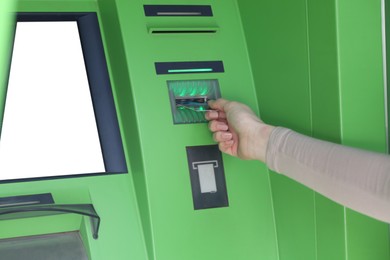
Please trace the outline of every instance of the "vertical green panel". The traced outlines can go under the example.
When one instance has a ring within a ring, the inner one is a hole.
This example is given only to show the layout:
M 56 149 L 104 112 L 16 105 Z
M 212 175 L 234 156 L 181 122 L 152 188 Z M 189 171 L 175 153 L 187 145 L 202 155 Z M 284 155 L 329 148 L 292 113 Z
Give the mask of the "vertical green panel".
M 335 260 L 345 260 L 346 258 L 345 238 L 344 219 L 345 214 L 344 207 L 335 203 L 327 198 L 320 195 L 321 194 L 316 194 L 315 200 L 316 202 L 316 216 L 317 238 L 317 260 L 326 260 L 330 259 Z
M 144 225 L 149 253 L 156 259 L 211 259 L 277 259 L 276 237 L 268 175 L 265 166 L 257 162 L 246 162 L 224 155 L 224 164 L 229 202 L 229 207 L 200 210 L 194 210 L 185 146 L 214 144 L 206 123 L 173 125 L 167 82 L 173 80 L 194 80 L 217 79 L 223 97 L 245 101 L 253 107 L 257 106 L 246 48 L 237 7 L 234 0 L 224 1 L 197 0 L 196 4 L 212 5 L 214 17 L 145 17 L 143 5 L 151 2 L 118 0 L 117 5 L 119 23 L 121 27 L 124 46 L 124 54 L 127 60 L 139 133 L 144 170 L 133 175 L 143 175 L 144 181 L 136 181 L 136 188 L 139 205 L 147 200 L 149 209 L 141 212 L 144 219 L 149 218 L 148 224 Z M 226 73 L 220 73 L 156 75 L 154 63 L 174 61 L 212 61 L 222 59 Z M 149 33 L 149 28 L 207 28 L 219 26 L 217 34 L 169 34 L 161 35 Z M 183 1 L 153 1 L 153 4 L 183 4 Z
M 101 218 L 101 224 L 98 240 L 93 239 L 90 232 L 90 228 L 83 225 L 90 225 L 89 220 L 68 222 L 55 220 L 56 218 L 38 219 L 21 219 L 0 223 L 8 227 L 0 229 L 0 237 L 10 237 L 14 235 L 41 234 L 48 232 L 61 232 L 77 228 L 77 223 L 79 225 L 87 246 L 90 250 L 90 254 L 94 260 L 110 259 L 114 256 L 118 259 L 148 259 L 142 226 L 140 219 L 137 199 L 134 191 L 132 173 L 138 173 L 142 168 L 139 149 L 137 145 L 136 124 L 131 112 L 131 91 L 126 68 L 126 63 L 122 48 L 112 52 L 106 48 L 114 48 L 118 45 L 108 46 L 106 38 L 111 37 L 110 41 L 121 41 L 121 36 L 116 25 L 115 16 L 111 16 L 110 11 L 116 8 L 113 1 L 103 7 L 106 19 L 101 19 L 96 0 L 77 0 L 73 1 L 51 0 L 31 0 L 25 1 L 21 0 L 16 11 L 25 12 L 97 12 L 100 20 L 101 26 L 105 29 L 102 33 L 103 40 L 107 53 L 113 56 L 107 55 L 117 109 L 126 155 L 129 170 L 129 174 L 48 180 L 39 180 L 28 182 L 1 184 L 0 197 L 49 192 L 53 194 L 56 203 L 63 204 L 92 203 Z M 9 60 L 4 61 L 3 56 L 9 55 L 8 49 L 4 54 L 3 52 L 8 43 L 6 37 L 3 38 L 3 22 L 4 16 L 0 15 L 1 51 L 1 77 L 3 77 L 3 68 L 7 72 L 9 65 Z M 3 12 L 4 1 L 0 2 L 0 11 Z M 60 220 L 70 219 L 68 217 L 64 217 Z M 129 128 L 130 123 L 135 127 Z
M 16 5 L 16 1 L 10 0 L 4 0 L 0 2 L 0 140 L 1 138 L 1 131 L 4 113 L 5 100 L 8 78 L 9 67 L 10 51 L 11 46 L 12 38 L 11 34 L 13 30 L 14 18 L 12 14 Z
M 105 42 L 107 46 L 107 50 L 106 54 L 109 58 L 108 61 L 110 65 L 109 68 L 113 76 L 113 81 L 116 87 L 113 94 L 116 98 L 117 103 L 120 108 L 121 116 L 119 122 L 123 130 L 122 138 L 127 147 L 126 152 L 129 159 L 128 166 L 133 174 L 134 184 L 137 188 L 137 197 L 139 210 L 142 215 L 141 219 L 144 236 L 144 242 L 147 246 L 148 252 L 148 259 L 154 259 L 154 254 L 152 248 L 151 228 L 149 214 L 149 205 L 146 188 L 144 170 L 142 162 L 141 147 L 139 136 L 139 132 L 136 122 L 136 117 L 134 99 L 130 79 L 128 63 L 125 52 L 125 47 L 122 35 L 122 29 L 126 31 L 126 27 L 121 27 L 119 20 L 116 1 L 108 0 L 99 0 L 98 3 L 102 21 L 102 25 L 105 36 Z
M 269 123 L 286 126 L 307 134 L 311 134 L 311 116 L 309 80 L 309 74 L 306 1 L 248 1 L 243 0 L 239 2 L 249 51 L 261 115 L 264 120 Z M 316 259 L 314 192 L 282 176 L 271 174 L 272 190 L 279 247 L 280 259 Z
M 386 152 L 386 146 L 385 139 L 386 133 L 385 125 L 384 84 L 382 57 L 381 12 L 380 4 L 380 0 L 367 1 L 361 0 L 356 1 L 348 0 L 340 0 L 338 3 L 338 34 L 339 42 L 341 97 L 341 101 L 343 140 L 343 144 L 353 145 L 381 152 Z
M 381 24 L 381 0 L 370 1 L 360 0 L 339 0 L 337 4 L 338 39 L 339 55 L 341 106 L 342 140 L 343 144 L 350 145 L 381 152 L 386 152 L 386 128 L 385 121 L 384 88 Z M 363 216 L 347 209 L 346 222 L 347 255 L 350 260 L 389 259 L 389 241 L 388 225 Z
M 308 0 L 308 23 L 310 62 L 310 72 L 312 116 L 313 136 L 335 142 L 339 143 L 341 139 L 340 136 L 340 109 L 339 102 L 337 45 L 336 32 L 336 8 L 334 0 L 330 1 L 312 0 Z
M 340 115 L 338 79 L 336 26 L 336 10 L 334 1 L 308 0 L 308 21 L 310 68 L 310 72 L 312 115 L 313 136 L 318 138 L 340 143 Z M 317 260 L 340 260 L 345 259 L 344 212 L 344 208 L 341 206 L 316 193 L 315 198 L 316 218 Z

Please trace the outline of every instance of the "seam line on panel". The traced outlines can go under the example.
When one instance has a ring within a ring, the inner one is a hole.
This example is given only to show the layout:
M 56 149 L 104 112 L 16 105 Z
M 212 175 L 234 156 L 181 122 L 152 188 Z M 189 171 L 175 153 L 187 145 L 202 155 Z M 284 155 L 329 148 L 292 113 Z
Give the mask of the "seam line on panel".
M 341 84 L 342 86 L 341 80 L 341 76 L 340 59 L 341 61 L 340 52 L 340 42 L 339 21 L 339 15 L 338 0 L 335 0 L 335 11 L 336 15 L 335 19 L 336 25 L 336 38 L 337 64 L 338 82 L 339 98 L 340 118 L 340 140 L 342 144 L 344 139 L 343 137 L 344 135 L 343 124 L 343 114 L 342 99 L 342 95 Z
M 314 222 L 315 230 L 314 228 L 315 244 L 315 259 L 317 260 L 318 258 L 318 237 L 317 220 L 317 206 L 316 201 L 317 203 L 316 196 L 316 192 L 313 191 L 313 199 L 314 209 L 313 214 Z
M 344 230 L 345 246 L 345 259 L 347 260 L 349 259 L 348 250 L 348 241 L 347 224 L 347 208 L 345 207 L 343 207 L 344 215 Z
M 314 136 L 313 115 L 313 104 L 312 91 L 311 62 L 310 41 L 310 37 L 309 14 L 309 9 L 308 0 L 305 0 L 305 5 L 306 27 L 306 36 L 307 52 L 308 74 L 308 88 L 309 100 L 310 130 L 311 136 Z M 312 190 L 313 202 L 313 212 L 314 230 L 314 234 L 315 244 L 314 242 L 315 258 L 317 260 L 318 258 L 318 235 L 316 214 L 317 210 L 316 205 L 316 192 Z
M 344 137 L 343 122 L 343 116 L 342 97 L 342 93 L 341 84 L 342 86 L 341 75 L 342 75 L 340 65 L 341 58 L 340 53 L 340 30 L 339 25 L 340 27 L 339 14 L 340 11 L 338 6 L 340 1 L 336 0 L 334 1 L 335 5 L 334 7 L 335 9 L 335 19 L 336 29 L 335 27 L 336 35 L 336 49 L 337 55 L 337 70 L 338 76 L 337 74 L 338 91 L 339 104 L 340 128 L 340 141 L 342 145 L 344 141 L 343 135 Z M 347 225 L 346 207 L 343 207 L 344 227 L 344 240 L 345 260 L 349 260 L 348 249 Z
M 309 24 L 308 4 L 308 0 L 305 1 L 306 23 L 306 35 L 307 53 L 308 73 L 308 82 L 309 102 L 309 108 L 310 114 L 309 112 L 310 118 L 310 131 L 312 137 L 313 135 L 313 116 L 312 97 L 312 93 L 311 88 L 312 84 L 311 71 L 311 58 L 310 51 Z
M 280 260 L 280 255 L 279 242 L 277 230 L 276 216 L 275 212 L 273 194 L 272 190 L 271 177 L 270 175 L 271 173 L 267 166 L 267 172 L 268 184 L 269 186 L 271 203 L 272 215 L 274 222 L 274 229 L 276 244 L 276 249 L 277 259 Z
M 388 95 L 387 84 L 387 51 L 386 46 L 387 48 L 386 29 L 386 23 L 385 0 L 381 0 L 381 7 L 382 39 L 382 46 L 383 66 L 383 70 L 384 92 L 384 96 L 385 118 L 385 127 L 386 131 L 385 135 L 386 141 L 386 153 L 390 152 L 389 151 L 389 144 L 388 113 L 388 100 L 387 93 Z

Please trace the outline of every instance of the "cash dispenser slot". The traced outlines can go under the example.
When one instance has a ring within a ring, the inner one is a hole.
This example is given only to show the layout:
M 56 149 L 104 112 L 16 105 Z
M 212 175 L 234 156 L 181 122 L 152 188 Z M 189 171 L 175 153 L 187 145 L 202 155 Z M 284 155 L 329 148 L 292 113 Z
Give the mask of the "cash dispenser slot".
M 44 194 L 25 195 L 19 196 L 14 196 L 10 197 L 0 198 L 0 209 L 2 208 L 18 206 L 36 205 L 39 204 L 50 204 L 54 203 L 54 199 L 50 193 L 46 193 Z
M 222 61 L 199 61 L 195 62 L 156 62 L 155 65 L 156 72 L 158 75 L 163 74 L 176 74 L 199 73 L 220 73 L 224 72 L 224 67 Z
M 1 235 L 0 244 L 1 259 L 15 260 L 24 259 L 38 260 L 45 259 L 52 259 L 65 260 L 69 259 L 78 260 L 84 260 L 89 259 L 87 251 L 84 245 L 82 237 L 85 239 L 89 236 L 85 233 L 89 228 L 84 229 L 79 226 L 85 221 L 80 216 L 85 216 L 90 218 L 92 237 L 98 239 L 99 228 L 100 224 L 100 218 L 92 204 L 55 204 L 53 197 L 50 193 L 27 195 L 0 198 L 0 222 L 5 221 L 12 221 L 3 223 L 15 232 L 11 232 L 8 236 Z M 46 226 L 48 218 L 51 218 L 50 224 Z
M 70 213 L 77 214 L 90 217 L 92 229 L 92 233 L 94 239 L 97 239 L 99 234 L 100 218 L 92 204 L 55 204 L 54 200 L 51 193 L 45 193 L 43 194 L 38 194 L 17 196 L 0 198 L 0 221 L 5 220 L 36 217 L 47 216 Z
M 211 6 L 207 5 L 144 5 L 144 8 L 145 16 L 158 16 L 162 17 L 167 16 L 187 16 L 191 17 L 204 16 L 213 16 L 213 14 Z
M 83 242 L 78 232 L 65 232 L 63 233 L 51 234 L 4 239 L 0 239 L 0 245 L 1 259 L 14 260 L 26 260 L 24 259 L 35 260 L 51 259 L 60 260 L 89 260 L 88 255 L 84 247 Z
M 77 214 L 90 217 L 90 220 L 92 228 L 93 238 L 98 239 L 99 228 L 100 224 L 100 218 L 94 208 L 93 204 L 41 204 L 39 205 L 24 206 L 12 207 L 0 208 L 0 221 L 5 220 L 17 219 L 26 218 L 48 216 L 70 213 Z

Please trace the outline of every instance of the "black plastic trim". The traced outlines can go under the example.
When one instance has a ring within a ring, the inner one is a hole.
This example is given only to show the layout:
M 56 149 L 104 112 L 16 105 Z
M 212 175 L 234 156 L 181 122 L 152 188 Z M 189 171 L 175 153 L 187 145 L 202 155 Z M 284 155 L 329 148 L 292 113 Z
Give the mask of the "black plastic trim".
M 160 17 L 169 16 L 191 16 L 189 17 L 197 16 L 201 16 L 199 17 L 206 16 L 213 16 L 213 14 L 212 9 L 210 5 L 144 5 L 144 8 L 145 16 L 156 16 Z
M 204 34 L 212 34 L 217 32 L 217 30 L 154 30 L 150 32 L 153 34 Z
M 198 61 L 194 62 L 155 62 L 155 66 L 156 72 L 158 75 L 163 74 L 176 74 L 199 73 L 220 73 L 224 72 L 224 66 L 222 61 Z M 196 70 L 198 69 L 210 69 L 210 71 L 190 71 L 191 70 Z M 180 72 L 172 72 L 172 70 L 188 70 L 188 71 Z

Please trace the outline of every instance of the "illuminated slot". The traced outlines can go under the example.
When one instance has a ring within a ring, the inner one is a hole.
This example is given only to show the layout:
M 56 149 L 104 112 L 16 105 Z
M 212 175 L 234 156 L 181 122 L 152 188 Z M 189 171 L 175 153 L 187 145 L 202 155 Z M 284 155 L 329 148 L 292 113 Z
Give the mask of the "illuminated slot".
M 213 72 L 213 69 L 211 68 L 200 68 L 198 69 L 172 69 L 168 70 L 168 73 L 192 73 L 209 72 Z
M 157 15 L 160 16 L 200 16 L 203 14 L 200 12 L 157 12 Z
M 209 110 L 208 102 L 209 98 L 206 96 L 187 96 L 183 97 L 179 96 L 175 98 L 176 109 L 188 109 L 197 112 L 203 112 Z
M 163 16 L 161 17 L 168 16 L 187 16 L 191 17 L 198 16 L 213 16 L 211 6 L 207 5 L 144 5 L 144 8 L 145 16 Z
M 221 98 L 218 80 L 214 79 L 212 80 L 180 80 L 168 81 L 168 89 L 170 98 L 172 113 L 174 124 L 202 123 L 207 122 L 204 116 L 206 111 L 210 110 L 207 101 L 219 98 Z
M 222 61 L 201 61 L 197 62 L 155 62 L 156 74 L 175 74 L 196 73 L 220 73 L 224 72 L 224 67 Z

